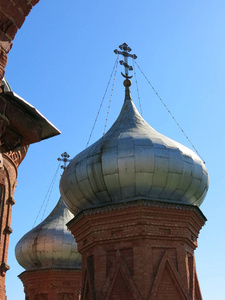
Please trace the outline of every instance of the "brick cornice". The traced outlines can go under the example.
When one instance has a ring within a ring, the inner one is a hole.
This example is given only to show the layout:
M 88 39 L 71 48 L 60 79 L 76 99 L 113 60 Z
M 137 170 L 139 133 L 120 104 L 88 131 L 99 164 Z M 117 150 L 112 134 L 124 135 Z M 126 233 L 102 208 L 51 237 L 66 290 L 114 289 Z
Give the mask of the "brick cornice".
M 117 210 L 122 210 L 131 207 L 137 207 L 142 206 L 147 207 L 145 206 L 151 207 L 168 209 L 189 211 L 193 211 L 199 215 L 200 219 L 205 223 L 207 219 L 198 206 L 193 206 L 195 205 L 181 203 L 177 202 L 178 203 L 167 201 L 152 200 L 144 199 L 139 199 L 137 200 L 129 201 L 121 203 L 111 205 L 107 205 L 99 206 L 95 208 L 89 209 L 84 210 L 78 214 L 69 222 L 67 223 L 68 227 L 72 226 L 72 224 L 77 222 L 78 220 L 82 218 L 82 216 L 92 215 L 105 213 Z
M 63 273 L 63 272 L 70 273 L 78 273 L 80 272 L 81 274 L 81 269 L 62 268 L 45 268 L 47 269 L 33 270 L 27 270 L 23 272 L 19 275 L 18 276 L 19 278 L 23 276 L 25 274 L 41 274 L 42 277 L 43 275 L 43 273 L 49 273 L 47 274 L 54 273 L 58 273 L 56 272 Z
M 204 224 L 206 219 L 198 207 L 187 205 L 162 202 L 156 201 L 139 200 L 132 202 L 115 205 L 83 211 L 67 224 L 69 229 L 75 237 L 78 244 L 78 249 L 81 254 L 88 249 L 95 245 L 107 242 L 112 244 L 120 240 L 127 241 L 142 239 L 147 239 L 161 241 L 166 240 L 169 242 L 185 243 L 190 252 L 193 252 L 197 246 L 197 238 L 200 230 Z

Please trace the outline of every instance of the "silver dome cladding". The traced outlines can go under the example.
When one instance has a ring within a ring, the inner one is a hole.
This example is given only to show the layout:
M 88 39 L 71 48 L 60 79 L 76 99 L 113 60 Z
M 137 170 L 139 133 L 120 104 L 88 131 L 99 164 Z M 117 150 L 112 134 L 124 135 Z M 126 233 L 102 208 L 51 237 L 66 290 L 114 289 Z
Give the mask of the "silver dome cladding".
M 76 156 L 70 163 L 64 172 L 61 179 L 60 186 L 60 190 L 64 200 L 70 209 L 75 215 L 83 210 L 104 205 L 140 199 L 159 200 L 192 204 L 200 206 L 205 196 L 208 189 L 208 174 L 205 166 L 202 161 L 193 151 L 157 132 L 140 116 L 130 97 L 130 93 L 127 86 L 126 91 L 125 101 L 120 114 L 116 121 L 104 136 L 91 146 Z
M 22 237 L 20 241 L 17 244 L 15 250 L 17 260 L 21 266 L 27 270 L 35 270 L 51 268 L 70 268 L 81 269 L 81 256 L 77 250 L 77 245 L 74 238 L 67 228 L 66 225 L 74 216 L 67 208 L 62 198 L 61 197 L 56 206 L 49 216 L 41 223 Z

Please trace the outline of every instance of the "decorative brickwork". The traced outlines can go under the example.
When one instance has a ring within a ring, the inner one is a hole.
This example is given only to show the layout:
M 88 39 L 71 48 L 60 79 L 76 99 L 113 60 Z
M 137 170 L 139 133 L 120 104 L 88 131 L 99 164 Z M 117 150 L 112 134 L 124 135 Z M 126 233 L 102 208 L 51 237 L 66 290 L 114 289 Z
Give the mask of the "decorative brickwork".
M 61 269 L 45 269 L 47 270 L 30 271 L 26 271 L 19 275 L 19 277 L 23 283 L 24 287 L 24 291 L 27 299 L 32 300 L 36 300 L 40 299 L 45 300 L 79 300 L 81 289 L 81 270 Z
M 10 268 L 7 264 L 9 237 L 12 232 L 12 230 L 10 226 L 11 222 L 11 218 L 12 208 L 15 202 L 13 197 L 16 185 L 17 171 L 18 166 L 22 161 L 26 154 L 28 146 L 19 148 L 15 151 L 8 153 L 3 154 L 0 159 L 2 162 L 0 165 L 0 299 L 5 299 L 5 277 L 6 271 Z
M 40 0 L 0 0 L 0 79 L 1 81 L 4 75 L 8 57 L 6 57 L 12 46 L 12 42 L 14 39 L 17 32 L 21 27 L 25 20 L 25 18 L 30 12 L 33 6 L 37 4 Z
M 206 220 L 199 208 L 191 205 L 184 205 L 150 201 L 139 201 L 135 202 L 117 205 L 85 211 L 69 222 L 68 226 L 76 239 L 79 251 L 82 255 L 82 299 L 99 299 L 103 300 L 110 299 L 128 300 L 133 299 L 166 300 L 178 300 L 182 299 L 195 300 L 202 299 L 197 277 L 194 255 L 194 251 L 197 246 L 197 239 L 199 232 Z

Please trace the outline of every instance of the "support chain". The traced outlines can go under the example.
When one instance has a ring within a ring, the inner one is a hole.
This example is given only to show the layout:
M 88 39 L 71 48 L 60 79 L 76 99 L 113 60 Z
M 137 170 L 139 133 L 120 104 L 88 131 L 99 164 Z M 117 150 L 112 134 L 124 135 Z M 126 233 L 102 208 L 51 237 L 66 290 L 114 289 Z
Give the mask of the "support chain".
M 43 221 L 44 215 L 46 211 L 52 192 L 57 176 L 60 166 L 61 163 L 60 162 L 55 173 L 52 180 L 48 190 L 43 201 L 39 211 L 35 220 L 32 228 L 34 228 L 34 227 L 41 212 L 46 201 L 46 204 L 43 212 L 41 221 Z
M 133 67 L 135 80 L 136 84 L 137 92 L 139 103 L 140 111 L 142 117 L 143 113 L 142 115 L 142 109 L 140 97 L 138 85 L 137 80 L 136 72 L 134 62 L 134 57 L 133 60 Z
M 117 62 L 114 74 L 113 82 L 112 86 L 111 93 L 109 101 L 107 113 L 106 118 L 104 129 L 103 135 L 102 137 L 102 141 L 103 141 L 105 134 L 108 120 L 109 112 L 111 106 L 111 102 L 114 88 L 115 80 L 117 72 L 118 60 L 117 58 L 117 61 L 115 62 Z
M 119 54 L 118 54 L 114 65 L 106 88 L 101 102 L 100 105 L 99 109 L 92 128 L 91 131 L 88 141 L 86 145 L 86 149 L 87 148 L 90 142 L 90 140 L 92 136 L 94 129 L 100 113 L 105 97 L 108 90 L 109 85 L 111 81 L 113 73 L 114 73 L 115 68 L 117 68 L 119 56 Z
M 142 74 L 147 81 L 158 98 L 166 109 L 167 111 L 175 122 L 177 126 L 178 126 L 181 131 L 192 147 L 202 160 L 205 165 L 205 161 L 204 160 L 196 148 L 187 135 L 184 131 L 181 126 L 175 118 L 165 103 L 159 95 L 157 91 L 156 91 L 154 87 L 144 73 L 139 66 L 135 60 L 135 63 Z

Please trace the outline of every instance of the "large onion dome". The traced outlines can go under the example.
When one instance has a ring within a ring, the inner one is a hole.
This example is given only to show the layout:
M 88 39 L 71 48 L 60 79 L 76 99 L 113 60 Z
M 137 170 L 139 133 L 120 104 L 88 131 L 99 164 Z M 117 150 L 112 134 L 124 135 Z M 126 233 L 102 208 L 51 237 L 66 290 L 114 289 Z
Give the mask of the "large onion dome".
M 17 260 L 21 266 L 27 270 L 36 270 L 54 268 L 64 268 L 81 269 L 81 256 L 77 250 L 77 245 L 74 238 L 67 228 L 66 225 L 74 216 L 67 208 L 62 198 L 61 197 L 55 208 L 45 220 L 21 238 L 21 239 L 17 244 L 15 250 Z
M 180 203 L 191 204 L 200 206 L 205 196 L 208 189 L 208 174 L 205 166 L 201 159 L 191 150 L 184 146 L 159 133 L 155 130 L 140 116 L 131 99 L 129 87 L 131 83 L 128 79 L 123 83 L 126 87 L 124 104 L 118 118 L 109 130 L 104 137 L 76 156 L 70 163 L 63 173 L 60 184 L 60 190 L 65 202 L 69 208 L 75 215 L 84 209 L 88 209 L 109 204 L 115 204 L 139 199 L 158 200 Z

